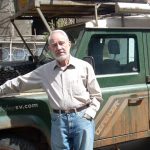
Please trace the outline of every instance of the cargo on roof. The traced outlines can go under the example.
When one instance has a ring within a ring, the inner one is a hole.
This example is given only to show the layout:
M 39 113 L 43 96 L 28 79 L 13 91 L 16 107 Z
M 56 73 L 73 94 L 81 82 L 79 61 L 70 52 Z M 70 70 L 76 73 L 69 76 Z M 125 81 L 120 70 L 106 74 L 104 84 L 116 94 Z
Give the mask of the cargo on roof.
M 85 23 L 85 27 L 88 28 L 116 28 L 116 29 L 123 28 L 130 28 L 135 29 L 139 28 L 150 29 L 150 15 L 148 14 L 142 14 L 144 15 L 129 16 L 125 16 L 122 18 L 121 16 L 117 16 L 102 18 L 98 20 L 97 19 L 97 23 L 96 25 L 96 20 L 92 20 Z
M 34 18 L 39 17 L 36 8 L 40 8 L 42 12 L 47 19 L 50 19 L 54 17 L 72 17 L 93 16 L 95 13 L 95 5 L 100 4 L 100 6 L 98 10 L 98 14 L 100 15 L 114 13 L 115 11 L 115 3 L 118 2 L 122 2 L 129 3 L 127 2 L 142 3 L 148 3 L 149 0 L 80 0 L 82 1 L 76 0 L 31 0 L 15 0 L 15 10 L 16 12 L 13 18 L 17 18 L 22 19 L 25 17 L 29 17 Z

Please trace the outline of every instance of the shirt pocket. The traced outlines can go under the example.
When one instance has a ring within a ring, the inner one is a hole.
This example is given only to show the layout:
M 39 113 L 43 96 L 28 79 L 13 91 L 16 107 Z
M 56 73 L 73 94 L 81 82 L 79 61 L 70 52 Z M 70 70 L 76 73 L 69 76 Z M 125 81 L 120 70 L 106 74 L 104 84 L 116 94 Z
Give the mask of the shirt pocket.
M 70 82 L 70 88 L 72 92 L 73 95 L 82 95 L 86 90 L 85 85 L 83 83 L 82 79 L 81 78 L 77 79 L 75 81 L 75 79 Z

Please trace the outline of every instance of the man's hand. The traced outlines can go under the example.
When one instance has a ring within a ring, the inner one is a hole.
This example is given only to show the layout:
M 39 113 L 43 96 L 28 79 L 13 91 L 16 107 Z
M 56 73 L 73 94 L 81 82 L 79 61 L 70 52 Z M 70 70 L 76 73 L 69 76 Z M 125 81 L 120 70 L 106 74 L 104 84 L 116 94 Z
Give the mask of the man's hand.
M 83 116 L 83 118 L 87 118 L 86 119 L 91 121 L 92 119 L 92 117 L 85 113 Z

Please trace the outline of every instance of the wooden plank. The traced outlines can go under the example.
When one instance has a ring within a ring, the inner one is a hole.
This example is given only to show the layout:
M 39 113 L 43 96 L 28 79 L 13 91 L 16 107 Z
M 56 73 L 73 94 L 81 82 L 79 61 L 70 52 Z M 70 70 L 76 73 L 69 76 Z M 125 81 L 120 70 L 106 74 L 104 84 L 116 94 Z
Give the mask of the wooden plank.
M 115 3 L 118 2 L 130 2 L 147 3 L 148 0 L 139 0 L 141 1 L 135 0 L 93 0 L 80 0 L 82 1 L 76 0 L 31 0 L 15 0 L 15 8 L 16 12 L 14 16 L 12 17 L 14 18 L 27 16 L 38 17 L 36 9 L 36 7 L 40 7 L 41 11 L 42 9 L 43 14 L 50 18 L 55 17 L 72 17 L 93 16 L 94 14 L 94 8 L 96 4 L 101 3 L 101 4 L 98 10 L 98 15 L 108 14 L 116 12 L 115 11 Z

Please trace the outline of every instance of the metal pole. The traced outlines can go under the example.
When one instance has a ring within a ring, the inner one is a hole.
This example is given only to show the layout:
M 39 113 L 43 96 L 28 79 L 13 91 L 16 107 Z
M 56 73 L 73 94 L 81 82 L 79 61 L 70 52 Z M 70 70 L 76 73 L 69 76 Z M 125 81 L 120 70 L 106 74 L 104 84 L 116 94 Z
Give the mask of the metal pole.
M 12 58 L 13 53 L 12 50 L 12 38 L 11 36 L 10 46 L 9 57 L 9 61 L 10 61 L 14 60 Z
M 51 32 L 51 31 L 50 27 L 43 14 L 39 7 L 36 7 L 37 11 L 39 14 L 43 22 L 47 29 L 50 34 Z
M 95 4 L 95 14 L 96 26 L 98 26 L 98 15 L 97 11 L 101 4 Z

